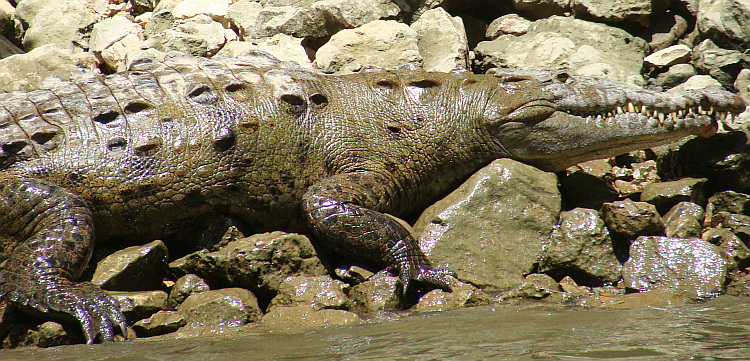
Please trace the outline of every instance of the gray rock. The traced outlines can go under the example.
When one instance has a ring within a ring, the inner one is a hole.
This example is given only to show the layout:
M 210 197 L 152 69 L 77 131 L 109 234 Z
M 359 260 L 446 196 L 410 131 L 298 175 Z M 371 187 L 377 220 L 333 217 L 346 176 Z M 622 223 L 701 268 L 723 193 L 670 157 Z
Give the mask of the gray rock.
M 521 17 L 515 14 L 506 14 L 492 21 L 487 28 L 485 35 L 488 40 L 493 40 L 502 35 L 514 35 L 519 36 L 525 34 L 528 30 L 532 23 L 532 22 Z
M 410 63 L 420 66 L 423 61 L 419 51 L 417 33 L 407 25 L 393 21 L 376 20 L 355 29 L 342 30 L 331 37 L 329 41 L 318 49 L 313 66 L 327 73 L 346 73 L 359 71 L 373 64 L 390 70 L 405 64 Z
M 571 6 L 573 11 L 577 17 L 586 18 L 593 18 L 603 22 L 612 23 L 628 23 L 633 22 L 645 27 L 649 26 L 649 17 L 657 12 L 653 11 L 653 5 L 659 1 L 643 0 L 625 0 L 619 1 L 585 0 L 571 0 Z
M 155 35 L 150 38 L 147 44 L 162 52 L 166 52 L 170 50 L 175 50 L 190 54 L 197 56 L 213 56 L 223 47 L 226 42 L 225 32 L 222 24 L 213 20 L 208 15 L 198 15 L 192 18 L 181 20 L 175 20 L 172 28 L 166 30 L 161 34 Z
M 727 277 L 728 265 L 722 250 L 718 247 L 699 239 L 681 239 L 662 237 L 640 237 L 631 245 L 630 252 L 631 257 L 623 266 L 622 272 L 624 285 L 629 288 L 642 291 L 655 289 L 672 290 L 682 295 L 696 299 L 704 299 L 719 295 L 724 289 L 724 285 Z
M 745 103 L 750 103 L 750 69 L 742 69 L 738 75 L 736 81 L 735 79 L 734 87 L 737 91 L 740 96 L 747 102 Z M 747 111 L 744 113 L 748 113 Z
M 23 39 L 23 47 L 27 52 L 46 44 L 56 44 L 62 48 L 70 50 L 84 50 L 88 48 L 88 42 L 84 34 L 86 33 L 85 29 L 91 26 L 102 17 L 89 9 L 82 1 L 43 1 L 25 1 L 20 3 L 18 13 L 23 22 L 29 24 Z
M 712 87 L 722 87 L 721 83 L 712 77 L 708 75 L 694 75 L 687 80 L 683 83 L 676 86 L 667 91 L 682 91 L 689 90 L 702 89 Z
M 636 202 L 626 199 L 626 200 L 603 204 L 601 211 L 602 218 L 610 231 L 615 233 L 627 239 L 631 239 L 641 235 L 661 235 L 664 229 L 664 224 L 654 205 L 644 202 Z
M 57 76 L 67 80 L 72 70 L 76 68 L 76 60 L 71 51 L 64 47 L 61 47 L 55 44 L 49 44 L 37 48 L 25 54 L 14 55 L 0 60 L 0 92 L 23 91 L 30 91 L 38 88 L 41 80 L 49 76 Z
M 290 277 L 283 281 L 280 287 L 279 292 L 271 301 L 267 311 L 271 312 L 274 308 L 284 306 L 309 305 L 316 309 L 346 309 L 348 300 L 344 290 L 349 286 L 341 281 L 332 279 L 329 275 L 318 276 Z
M 691 77 L 696 74 L 696 70 L 692 65 L 688 64 L 677 64 L 669 67 L 666 72 L 658 74 L 655 81 L 656 85 L 657 85 L 663 88 L 671 88 L 679 84 L 684 82 Z
M 570 11 L 570 5 L 571 1 L 567 0 L 513 0 L 513 7 L 520 13 L 532 18 L 546 18 L 555 15 L 564 15 L 565 13 Z
M 390 311 L 403 309 L 404 305 L 404 301 L 402 298 L 402 285 L 398 278 L 379 273 L 372 277 L 366 281 L 352 287 L 349 293 L 349 297 L 352 301 L 352 310 L 364 313 L 374 313 L 380 311 Z
M 276 295 L 283 280 L 291 275 L 314 276 L 327 274 L 308 238 L 302 235 L 279 232 L 273 232 L 255 235 L 231 242 L 213 253 L 205 250 L 196 252 L 174 261 L 169 266 L 177 276 L 193 273 L 204 279 L 213 287 L 240 287 L 250 289 L 266 303 Z
M 147 337 L 165 334 L 174 332 L 187 324 L 186 320 L 179 312 L 173 311 L 159 311 L 147 318 L 140 320 L 134 323 L 132 327 L 136 333 L 138 337 Z
M 448 292 L 438 289 L 433 290 L 423 295 L 418 302 L 412 309 L 417 312 L 431 312 L 442 311 L 464 307 L 488 304 L 492 302 L 489 295 L 472 285 L 461 282 L 451 277 L 450 282 L 452 288 L 452 292 Z
M 653 53 L 644 58 L 644 61 L 651 66 L 660 67 L 668 67 L 676 64 L 689 62 L 691 59 L 691 49 L 687 46 L 682 44 L 678 44 L 666 48 Z
M 269 37 L 281 33 L 300 38 L 308 37 L 319 38 L 330 35 L 326 26 L 326 21 L 321 11 L 313 8 L 290 6 L 267 6 L 258 12 L 254 29 L 253 38 L 260 38 Z
M 260 3 L 250 0 L 239 0 L 228 7 L 227 18 L 231 24 L 235 25 L 238 29 L 241 37 L 248 39 L 252 38 L 255 34 L 255 27 L 257 23 L 258 15 L 264 7 Z
M 118 301 L 120 308 L 127 319 L 131 323 L 137 320 L 144 319 L 161 310 L 166 310 L 168 307 L 168 296 L 166 292 L 162 291 L 107 291 L 108 294 Z
M 706 208 L 706 216 L 710 219 L 713 214 L 720 212 L 726 212 L 738 214 L 750 215 L 750 195 L 729 190 L 716 193 L 709 198 Z
M 129 247 L 116 252 L 98 262 L 94 273 L 91 282 L 106 290 L 121 291 L 143 291 L 157 289 L 161 287 L 163 279 L 166 275 L 168 252 L 166 245 L 161 241 L 157 240 L 145 245 Z
M 741 51 L 750 48 L 750 11 L 750 2 L 743 0 L 700 0 L 698 8 L 696 26 L 701 33 L 724 46 L 728 46 Z
M 277 333 L 297 333 L 311 329 L 329 326 L 350 325 L 358 324 L 362 322 L 361 318 L 355 313 L 343 310 L 325 309 L 319 310 L 309 305 L 300 305 L 291 307 L 278 307 L 272 310 L 263 317 L 261 321 L 261 325 L 270 332 Z
M 423 58 L 423 66 L 425 70 L 430 71 L 449 72 L 457 68 L 468 69 L 468 43 L 462 20 L 458 17 L 453 17 L 441 8 L 425 11 L 420 18 L 410 26 L 416 32 L 418 39 L 418 46 L 420 54 Z
M 106 19 L 94 24 L 90 37 L 89 46 L 90 50 L 96 53 L 100 53 L 105 49 L 109 47 L 118 41 L 124 38 L 129 34 L 133 34 L 138 35 L 139 32 L 142 33 L 142 28 L 124 16 L 118 16 Z
M 706 39 L 699 44 L 694 48 L 692 53 L 693 65 L 701 71 L 710 75 L 717 80 L 724 86 L 730 89 L 743 64 L 750 64 L 750 55 L 743 54 L 741 51 L 722 49 L 709 39 Z
M 220 50 L 218 54 L 228 54 L 235 57 L 249 50 L 258 50 L 267 52 L 282 61 L 292 61 L 296 62 L 302 66 L 308 68 L 313 67 L 309 59 L 305 48 L 302 44 L 303 39 L 290 36 L 283 34 L 276 34 L 273 37 L 258 41 L 230 41 Z
M 650 203 L 656 206 L 660 213 L 665 213 L 672 207 L 678 203 L 684 201 L 689 201 L 698 204 L 705 204 L 706 200 L 703 194 L 703 187 L 707 180 L 706 178 L 685 178 L 680 180 L 657 183 L 652 183 L 645 186 L 641 195 L 641 201 Z
M 335 29 L 350 28 L 356 28 L 372 21 L 383 19 L 392 19 L 397 17 L 401 10 L 395 2 L 388 0 L 321 0 L 314 3 L 312 7 L 318 10 L 325 16 L 327 23 Z
M 149 12 L 153 11 L 155 7 L 158 0 L 131 0 L 129 1 L 132 5 L 134 15 L 138 15 Z
M 658 51 L 674 44 L 678 39 L 682 39 L 685 35 L 688 29 L 688 23 L 684 18 L 678 15 L 673 15 L 673 22 L 668 32 L 658 32 L 652 35 L 652 39 L 649 43 L 649 48 L 653 51 Z
M 203 279 L 193 274 L 188 274 L 179 278 L 172 287 L 169 296 L 169 301 L 171 305 L 176 306 L 180 304 L 191 295 L 194 294 L 210 290 L 210 288 Z
M 233 327 L 256 321 L 260 319 L 262 315 L 257 299 L 252 293 L 247 290 L 240 288 L 226 288 L 224 289 L 212 290 L 191 295 L 181 304 L 177 310 L 185 319 L 190 327 L 203 326 L 226 326 Z
M 220 23 L 226 27 L 228 27 L 228 22 L 227 15 L 229 8 L 229 0 L 183 0 L 176 4 L 171 11 L 175 19 L 185 19 L 194 17 L 198 15 L 206 15 L 210 17 L 215 21 Z
M 579 75 L 603 76 L 623 81 L 641 78 L 642 61 L 647 44 L 644 40 L 634 37 L 623 30 L 604 25 L 566 17 L 553 16 L 533 23 L 526 34 L 520 36 L 504 35 L 494 40 L 479 43 L 475 49 L 477 65 L 484 70 L 493 67 L 505 67 L 523 69 L 540 69 L 553 68 Z M 611 54 L 620 54 L 613 58 Z
M 414 229 L 423 250 L 438 268 L 449 268 L 457 272 L 459 279 L 489 291 L 507 290 L 520 284 L 524 275 L 531 273 L 542 251 L 542 241 L 550 235 L 559 215 L 561 203 L 555 175 L 509 159 L 499 159 L 477 172 L 453 192 L 424 211 L 415 224 Z
M 592 209 L 577 208 L 570 211 L 562 212 L 560 218 L 559 227 L 555 229 L 540 261 L 539 271 L 561 277 L 565 275 L 571 275 L 580 283 L 585 283 L 597 286 L 604 282 L 615 284 L 620 278 L 620 264 L 615 255 L 609 233 L 598 213 Z

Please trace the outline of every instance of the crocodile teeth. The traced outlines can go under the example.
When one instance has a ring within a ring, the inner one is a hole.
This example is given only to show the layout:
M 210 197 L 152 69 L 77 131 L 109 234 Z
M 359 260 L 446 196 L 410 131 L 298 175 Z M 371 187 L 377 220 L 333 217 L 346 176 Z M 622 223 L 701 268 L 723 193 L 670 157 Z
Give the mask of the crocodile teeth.
M 645 115 L 648 115 L 648 110 L 645 105 L 642 105 L 641 108 L 641 113 Z
M 635 108 L 633 104 L 634 103 L 628 103 L 628 112 L 633 113 L 635 112 Z
M 620 106 L 619 105 L 616 109 L 617 114 L 622 114 L 624 113 L 624 109 Z
M 658 117 L 660 124 L 664 124 L 665 118 L 665 117 L 664 113 L 658 113 Z

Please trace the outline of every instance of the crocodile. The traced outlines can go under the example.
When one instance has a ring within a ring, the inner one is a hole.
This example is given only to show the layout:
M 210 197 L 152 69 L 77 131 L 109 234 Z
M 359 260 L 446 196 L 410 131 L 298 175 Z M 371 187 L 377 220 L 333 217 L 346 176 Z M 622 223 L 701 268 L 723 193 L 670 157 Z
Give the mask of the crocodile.
M 423 208 L 496 158 L 509 157 L 549 171 L 559 171 L 577 163 L 659 145 L 691 135 L 710 136 L 717 131 L 717 122 L 729 119 L 745 108 L 741 98 L 725 90 L 711 89 L 666 93 L 638 89 L 610 80 L 550 71 L 496 70 L 480 75 L 465 71 L 438 73 L 409 68 L 388 71 L 371 67 L 352 75 L 326 75 L 255 51 L 236 57 L 199 58 L 172 52 L 162 61 L 147 57 L 136 60 L 128 71 L 104 76 L 85 71 L 74 72 L 70 81 L 48 77 L 36 91 L 0 94 L 0 262 L 0 296 L 19 309 L 44 317 L 79 323 L 88 343 L 111 340 L 126 332 L 126 321 L 116 301 L 90 282 L 78 282 L 97 242 L 163 238 L 205 215 L 219 212 L 237 217 L 258 230 L 286 230 L 312 233 L 318 246 L 371 268 L 391 271 L 402 279 L 403 290 L 440 288 L 448 290 L 451 270 L 433 267 L 407 229 L 394 218 Z

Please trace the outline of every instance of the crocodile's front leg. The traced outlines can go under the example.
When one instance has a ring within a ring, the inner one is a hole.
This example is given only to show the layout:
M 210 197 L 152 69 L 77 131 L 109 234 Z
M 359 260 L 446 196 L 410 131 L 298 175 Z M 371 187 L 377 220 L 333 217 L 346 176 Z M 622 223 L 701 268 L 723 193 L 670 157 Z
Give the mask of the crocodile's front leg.
M 88 343 L 93 343 L 98 337 L 102 340 L 112 340 L 117 332 L 125 334 L 126 321 L 115 300 L 91 283 L 74 283 L 88 263 L 93 247 L 93 222 L 90 210 L 82 200 L 61 187 L 39 180 L 0 180 L 0 240 L 4 245 L 17 244 L 0 271 L 0 296 L 30 313 L 42 313 L 57 319 L 80 322 Z
M 415 281 L 429 288 L 439 288 L 450 291 L 451 287 L 446 276 L 456 276 L 453 271 L 445 269 L 433 269 L 429 261 L 420 249 L 417 242 L 407 229 L 393 218 L 376 210 L 382 207 L 384 182 L 375 175 L 364 172 L 341 174 L 327 178 L 311 187 L 303 197 L 302 206 L 303 213 L 317 237 L 338 252 L 369 265 L 386 268 L 397 272 L 403 284 L 403 291 L 407 292 Z

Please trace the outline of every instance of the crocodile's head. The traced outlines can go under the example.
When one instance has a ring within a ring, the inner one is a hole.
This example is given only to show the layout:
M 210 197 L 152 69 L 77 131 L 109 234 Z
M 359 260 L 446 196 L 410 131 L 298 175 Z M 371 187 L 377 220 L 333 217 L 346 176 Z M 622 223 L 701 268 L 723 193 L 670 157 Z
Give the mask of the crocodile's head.
M 714 88 L 679 92 L 657 92 L 640 89 L 610 80 L 590 77 L 571 76 L 564 73 L 516 71 L 494 71 L 494 74 L 500 82 L 485 111 L 490 133 L 499 144 L 511 157 L 549 171 L 559 171 L 580 162 L 607 157 L 663 144 L 690 135 L 711 136 L 717 131 L 717 121 L 727 121 L 746 108 L 742 98 L 726 91 Z

